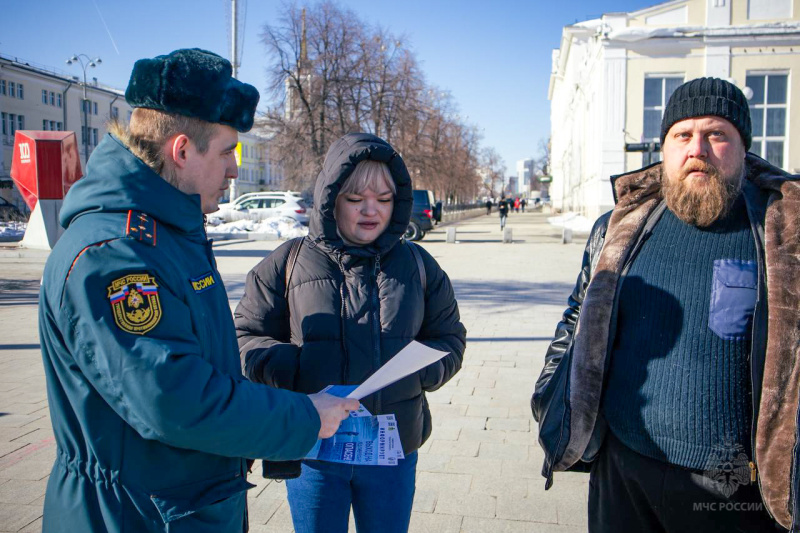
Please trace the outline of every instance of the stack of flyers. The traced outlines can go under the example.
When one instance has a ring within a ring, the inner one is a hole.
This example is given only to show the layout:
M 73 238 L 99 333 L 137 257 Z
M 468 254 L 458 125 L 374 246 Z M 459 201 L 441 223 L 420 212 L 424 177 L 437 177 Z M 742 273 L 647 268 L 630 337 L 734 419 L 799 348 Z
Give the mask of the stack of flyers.
M 397 460 L 405 458 L 400 439 L 398 426 L 394 414 L 378 415 L 380 421 L 379 438 L 379 442 L 383 444 L 380 449 L 384 450 L 386 455 L 389 459 L 394 458 L 395 464 Z
M 371 465 L 396 466 L 399 459 L 404 459 L 396 418 L 393 414 L 387 414 L 374 416 L 362 405 L 359 409 L 350 413 L 350 417 L 342 422 L 336 434 L 328 439 L 319 440 L 305 458 L 358 465 Z M 346 386 L 331 386 L 321 391 L 338 396 L 344 397 L 356 387 Z

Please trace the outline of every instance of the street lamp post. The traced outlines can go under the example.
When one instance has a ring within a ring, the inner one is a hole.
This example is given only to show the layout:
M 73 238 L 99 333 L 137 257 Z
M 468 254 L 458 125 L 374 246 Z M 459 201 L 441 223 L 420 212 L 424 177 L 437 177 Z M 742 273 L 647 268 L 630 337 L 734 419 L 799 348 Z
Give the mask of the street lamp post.
M 97 57 L 93 59 L 85 54 L 73 54 L 66 62 L 67 65 L 71 65 L 75 62 L 79 63 L 83 71 L 83 96 L 82 107 L 84 115 L 84 131 L 83 135 L 85 160 L 85 164 L 88 163 L 89 153 L 88 154 L 89 138 L 89 121 L 88 117 L 89 113 L 87 95 L 87 80 L 86 73 L 88 66 L 93 68 L 102 63 L 101 58 Z

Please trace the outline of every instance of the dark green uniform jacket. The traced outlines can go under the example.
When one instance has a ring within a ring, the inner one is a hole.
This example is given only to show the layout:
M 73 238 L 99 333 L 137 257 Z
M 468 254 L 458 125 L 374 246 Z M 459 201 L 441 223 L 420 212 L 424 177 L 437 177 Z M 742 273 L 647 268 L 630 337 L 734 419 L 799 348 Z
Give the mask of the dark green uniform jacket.
M 61 222 L 67 229 L 52 252 L 45 268 L 40 297 L 40 333 L 50 409 L 57 447 L 57 458 L 48 483 L 44 508 L 44 531 L 95 532 L 246 532 L 246 462 L 243 458 L 293 459 L 304 456 L 316 440 L 321 421 L 307 396 L 248 382 L 242 378 L 233 322 L 226 294 L 205 234 L 199 196 L 189 196 L 172 187 L 110 135 L 105 137 L 91 158 L 86 176 L 69 191 L 61 212 Z
M 467 339 L 450 280 L 430 253 L 419 247 L 427 278 L 424 292 L 411 244 L 401 240 L 410 219 L 412 203 L 412 183 L 401 157 L 387 143 L 371 134 L 348 134 L 332 145 L 316 184 L 310 232 L 299 253 L 285 299 L 285 270 L 290 244 L 278 248 L 248 274 L 245 292 L 234 314 L 245 375 L 254 381 L 307 393 L 318 391 L 330 384 L 360 384 L 413 340 L 448 353 L 443 359 L 361 400 L 372 414 L 394 413 L 397 418 L 404 453 L 415 452 L 432 433 L 432 421 L 425 393 L 440 388 L 460 370 Z M 369 159 L 388 163 L 397 191 L 391 220 L 385 232 L 367 246 L 346 245 L 339 235 L 333 214 L 338 191 L 360 161 Z

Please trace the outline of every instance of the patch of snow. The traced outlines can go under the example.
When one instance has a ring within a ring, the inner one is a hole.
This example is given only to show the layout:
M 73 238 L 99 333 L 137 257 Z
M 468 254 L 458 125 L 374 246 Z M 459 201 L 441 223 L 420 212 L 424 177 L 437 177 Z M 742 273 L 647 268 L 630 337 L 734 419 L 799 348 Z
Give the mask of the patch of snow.
M 23 237 L 27 227 L 27 223 L 21 222 L 0 222 L 0 238 L 7 239 L 21 238 Z
M 227 223 L 223 223 L 218 219 L 213 219 L 209 218 L 207 230 L 212 233 L 240 233 L 244 232 L 270 234 L 275 235 L 280 239 L 290 239 L 307 235 L 309 229 L 290 217 L 273 217 L 261 221 L 249 220 L 239 220 Z
M 594 221 L 571 211 L 560 216 L 548 217 L 548 223 L 555 227 L 571 229 L 573 232 L 580 233 L 589 233 L 594 225 Z

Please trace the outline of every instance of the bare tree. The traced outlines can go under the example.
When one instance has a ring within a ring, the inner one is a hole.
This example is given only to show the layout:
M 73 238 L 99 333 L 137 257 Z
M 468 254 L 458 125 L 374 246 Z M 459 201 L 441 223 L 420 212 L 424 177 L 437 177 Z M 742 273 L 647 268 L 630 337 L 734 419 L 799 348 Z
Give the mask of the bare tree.
M 321 168 L 328 146 L 343 134 L 356 131 L 370 132 L 387 140 L 403 155 L 416 186 L 433 189 L 439 197 L 457 201 L 474 197 L 480 185 L 481 152 L 477 128 L 463 123 L 452 98 L 447 92 L 427 86 L 416 58 L 408 47 L 406 38 L 396 36 L 385 29 L 368 27 L 352 12 L 329 0 L 325 0 L 303 10 L 293 3 L 284 5 L 283 15 L 277 24 L 264 26 L 261 36 L 268 58 L 268 89 L 272 104 L 258 122 L 259 128 L 270 135 L 272 149 L 282 169 L 288 186 L 299 189 L 309 189 Z
M 481 171 L 487 193 L 487 195 L 493 197 L 499 192 L 503 185 L 506 172 L 506 168 L 500 155 L 493 147 L 488 147 L 483 149 L 481 156 Z

